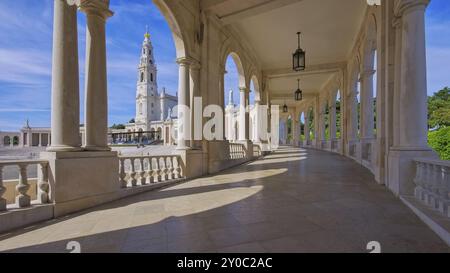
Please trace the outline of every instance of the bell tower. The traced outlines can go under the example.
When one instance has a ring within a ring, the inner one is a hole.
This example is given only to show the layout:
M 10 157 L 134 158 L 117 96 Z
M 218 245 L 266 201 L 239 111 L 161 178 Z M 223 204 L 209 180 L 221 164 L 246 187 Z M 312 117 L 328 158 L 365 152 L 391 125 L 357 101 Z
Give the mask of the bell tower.
M 153 53 L 153 47 L 150 40 L 150 36 L 148 29 L 144 35 L 144 40 L 142 46 L 139 66 L 138 67 L 138 77 L 136 99 L 136 116 L 135 121 L 137 126 L 147 131 L 150 121 L 159 120 L 159 98 L 157 86 L 157 70 Z

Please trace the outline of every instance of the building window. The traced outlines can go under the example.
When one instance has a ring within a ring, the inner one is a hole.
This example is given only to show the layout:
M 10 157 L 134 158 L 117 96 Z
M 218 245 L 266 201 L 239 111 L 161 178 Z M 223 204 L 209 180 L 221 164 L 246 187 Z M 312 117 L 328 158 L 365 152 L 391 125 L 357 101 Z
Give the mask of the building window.
M 142 103 L 139 103 L 139 114 L 142 115 Z
M 154 107 L 154 103 L 151 103 L 151 107 Z
M 140 82 L 143 82 L 144 80 L 144 73 L 142 72 L 141 71 Z
M 152 83 L 153 81 L 153 74 L 151 72 L 151 77 L 150 78 Z

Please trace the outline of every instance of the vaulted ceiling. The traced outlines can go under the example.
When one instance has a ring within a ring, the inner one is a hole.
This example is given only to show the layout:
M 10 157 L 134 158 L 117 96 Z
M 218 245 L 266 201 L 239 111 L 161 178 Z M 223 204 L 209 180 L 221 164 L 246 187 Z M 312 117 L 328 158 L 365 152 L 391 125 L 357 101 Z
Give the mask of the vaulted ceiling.
M 278 95 L 285 94 L 290 98 L 297 85 L 296 79 L 300 76 L 302 83 L 302 88 L 307 96 L 316 94 L 323 86 L 338 70 L 345 62 L 351 51 L 361 25 L 367 5 L 366 0 L 227 0 L 202 0 L 202 7 L 213 12 L 224 24 L 231 25 L 252 48 L 259 60 L 265 73 L 269 78 L 269 89 Z M 296 35 L 298 31 L 302 31 L 302 47 L 307 53 L 307 73 L 292 73 L 292 54 L 297 47 L 297 39 Z

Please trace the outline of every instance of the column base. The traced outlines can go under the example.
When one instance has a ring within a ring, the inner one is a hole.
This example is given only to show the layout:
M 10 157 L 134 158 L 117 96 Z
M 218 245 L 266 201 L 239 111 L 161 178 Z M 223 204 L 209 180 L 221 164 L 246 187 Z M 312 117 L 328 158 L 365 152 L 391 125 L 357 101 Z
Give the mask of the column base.
M 49 146 L 46 150 L 48 152 L 75 152 L 84 150 L 80 147 L 82 146 L 78 147 L 77 147 L 65 145 L 51 145 L 53 146 Z
M 414 161 L 415 158 L 429 158 L 438 159 L 438 155 L 431 149 L 427 147 L 392 147 L 389 152 L 387 165 L 388 169 L 388 180 L 386 184 L 391 191 L 398 196 L 399 195 L 414 195 L 414 190 L 415 186 L 414 182 L 414 178 L 416 174 L 416 167 Z
M 84 146 L 83 149 L 85 151 L 111 151 L 111 148 L 107 146 L 103 147 L 95 146 Z

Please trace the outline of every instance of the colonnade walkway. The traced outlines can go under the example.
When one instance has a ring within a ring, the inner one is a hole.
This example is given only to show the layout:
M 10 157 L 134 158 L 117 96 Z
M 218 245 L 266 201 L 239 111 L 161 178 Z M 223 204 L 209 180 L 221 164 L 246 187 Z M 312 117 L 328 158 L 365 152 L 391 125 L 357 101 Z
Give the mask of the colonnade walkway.
M 25 252 L 69 252 L 66 248 L 68 241 L 80 242 L 82 252 L 367 252 L 366 247 L 369 241 L 379 241 L 382 252 L 449 252 L 449 248 L 398 199 L 385 188 L 376 183 L 369 171 L 347 158 L 327 152 L 286 147 L 281 147 L 278 151 L 260 160 L 242 165 L 213 176 L 197 179 L 160 190 L 146 193 L 120 200 L 73 215 L 34 226 L 27 229 L 0 236 L 0 251 Z

